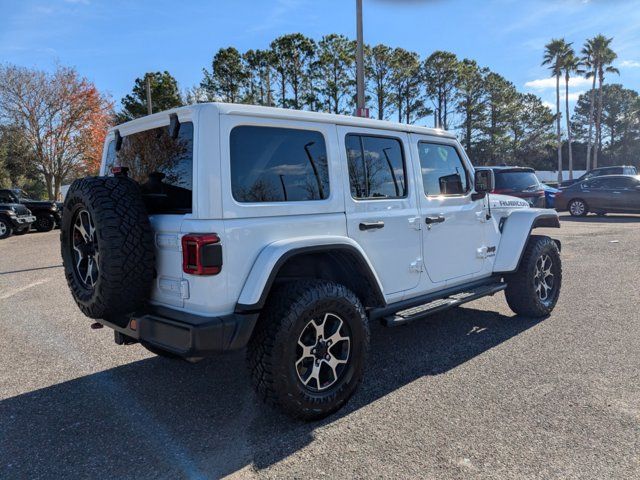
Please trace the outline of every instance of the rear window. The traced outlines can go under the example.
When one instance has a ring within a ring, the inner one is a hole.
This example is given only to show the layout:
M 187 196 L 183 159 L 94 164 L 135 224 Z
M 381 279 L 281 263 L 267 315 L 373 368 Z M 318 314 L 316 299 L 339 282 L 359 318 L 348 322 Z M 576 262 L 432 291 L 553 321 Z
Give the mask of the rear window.
M 317 131 L 269 127 L 247 126 L 239 126 L 232 130 L 230 136 L 231 174 L 232 193 L 235 200 L 244 203 L 267 202 L 287 202 L 321 200 L 329 197 L 330 191 L 328 172 L 328 161 L 324 136 Z
M 539 187 L 540 184 L 538 179 L 534 172 L 520 171 L 511 171 L 505 172 L 495 171 L 495 188 L 501 190 L 524 190 L 536 187 Z
M 105 173 L 110 175 L 111 167 L 115 165 L 129 168 L 129 176 L 140 184 L 146 206 L 150 213 L 190 213 L 192 209 L 193 169 L 193 122 L 183 122 L 180 126 L 177 138 L 171 138 L 168 126 L 140 132 L 123 137 L 120 151 L 115 152 L 115 141 L 109 143 L 105 165 Z

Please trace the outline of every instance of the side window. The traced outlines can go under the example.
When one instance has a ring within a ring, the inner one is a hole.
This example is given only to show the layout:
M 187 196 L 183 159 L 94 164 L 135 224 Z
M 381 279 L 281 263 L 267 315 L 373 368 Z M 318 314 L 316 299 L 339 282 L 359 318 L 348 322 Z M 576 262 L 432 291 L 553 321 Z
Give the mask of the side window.
M 371 136 L 367 135 L 348 134 L 345 139 L 350 180 L 351 194 L 354 199 L 377 199 L 404 198 L 407 193 L 405 160 L 401 141 L 395 138 Z
M 192 211 L 193 151 L 193 122 L 182 122 L 176 139 L 170 135 L 168 126 L 139 132 L 123 137 L 121 149 L 116 153 L 113 141 L 108 147 L 106 167 L 110 169 L 104 173 L 110 175 L 111 148 L 115 156 L 117 165 L 129 168 L 129 176 L 139 183 L 149 213 L 188 213 Z
M 616 189 L 630 188 L 634 186 L 635 182 L 633 178 L 609 178 L 611 179 L 606 179 L 605 184 L 605 188 Z
M 0 193 L 0 202 L 7 203 L 15 203 L 16 201 L 11 195 L 9 192 L 3 191 L 1 192 Z
M 449 195 L 460 195 L 469 191 L 469 178 L 463 162 L 454 146 L 423 142 L 419 142 L 418 147 L 425 195 L 430 196 Z
M 261 202 L 278 202 L 320 200 L 328 198 L 330 193 L 327 152 L 324 136 L 317 131 L 269 127 L 247 126 L 237 126 L 230 133 L 231 181 L 233 197 L 236 201 L 248 203 Z

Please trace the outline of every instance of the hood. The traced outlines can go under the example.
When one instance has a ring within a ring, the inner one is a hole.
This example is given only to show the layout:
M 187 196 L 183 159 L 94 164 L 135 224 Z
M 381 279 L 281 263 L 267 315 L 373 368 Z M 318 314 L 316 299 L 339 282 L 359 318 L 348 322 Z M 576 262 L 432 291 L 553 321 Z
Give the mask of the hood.
M 30 215 L 31 213 L 29 209 L 25 206 L 21 204 L 11 203 L 0 203 L 0 210 L 12 210 L 19 216 L 26 215 Z
M 54 204 L 55 206 L 55 202 L 51 201 L 40 201 L 28 200 L 24 200 L 21 202 L 25 205 L 33 207 L 46 208 L 51 208 Z

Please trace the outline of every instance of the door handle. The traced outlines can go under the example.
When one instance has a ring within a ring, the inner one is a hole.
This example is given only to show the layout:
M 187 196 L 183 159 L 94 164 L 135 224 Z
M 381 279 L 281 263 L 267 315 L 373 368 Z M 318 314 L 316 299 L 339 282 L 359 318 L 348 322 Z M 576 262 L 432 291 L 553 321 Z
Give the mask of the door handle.
M 359 224 L 359 228 L 361 231 L 372 230 L 380 229 L 384 228 L 385 225 L 383 221 L 379 221 L 375 222 L 363 222 Z
M 444 216 L 428 216 L 425 218 L 425 222 L 428 226 L 429 225 L 437 223 L 442 223 L 446 220 Z

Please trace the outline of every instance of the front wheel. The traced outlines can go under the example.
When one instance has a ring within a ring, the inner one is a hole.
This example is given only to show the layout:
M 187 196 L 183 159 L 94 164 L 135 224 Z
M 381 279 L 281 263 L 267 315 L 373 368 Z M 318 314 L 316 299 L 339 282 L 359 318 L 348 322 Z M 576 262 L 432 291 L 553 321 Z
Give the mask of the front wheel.
M 578 217 L 583 217 L 587 215 L 588 209 L 587 204 L 583 200 L 579 199 L 574 199 L 569 202 L 568 209 L 571 215 Z
M 41 214 L 36 216 L 36 221 L 34 224 L 35 229 L 39 232 L 48 232 L 54 229 L 55 225 L 55 220 L 51 214 Z
M 4 218 L 0 218 L 0 239 L 3 239 L 7 238 L 11 236 L 13 231 L 12 225 L 5 219 Z
M 328 281 L 311 280 L 281 285 L 272 293 L 248 346 L 247 357 L 256 391 L 264 401 L 281 409 L 293 417 L 309 420 L 322 418 L 334 412 L 344 405 L 356 390 L 362 378 L 369 344 L 369 327 L 363 306 L 357 296 L 343 285 Z
M 508 275 L 505 279 L 508 285 L 505 294 L 507 302 L 514 313 L 529 317 L 543 317 L 549 315 L 555 307 L 559 297 L 562 279 L 562 268 L 560 254 L 557 244 L 550 238 L 545 236 L 531 236 L 525 250 L 518 269 L 515 273 Z

